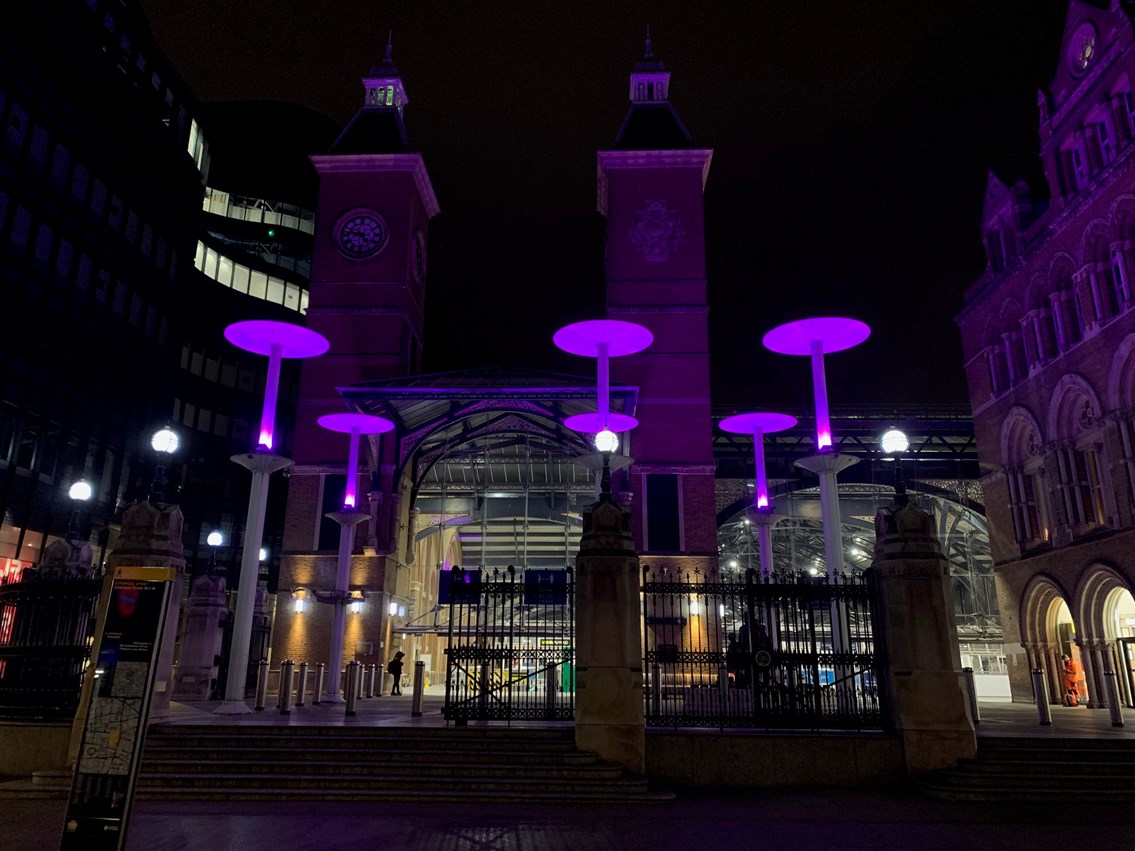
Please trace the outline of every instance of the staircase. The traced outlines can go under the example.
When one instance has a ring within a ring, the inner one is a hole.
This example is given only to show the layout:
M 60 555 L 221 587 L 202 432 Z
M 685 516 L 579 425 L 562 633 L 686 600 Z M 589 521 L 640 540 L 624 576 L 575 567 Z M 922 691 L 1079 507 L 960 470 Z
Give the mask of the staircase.
M 595 803 L 669 801 L 673 793 L 649 789 L 645 778 L 628 774 L 621 766 L 603 761 L 595 754 L 575 750 L 573 729 L 497 728 L 456 729 L 379 727 L 375 728 L 179 725 L 153 726 L 148 733 L 137 795 L 142 800 L 569 802 Z
M 933 797 L 948 800 L 1040 801 L 1086 800 L 1128 802 L 1135 801 L 1135 740 L 1122 739 L 979 737 L 977 757 L 961 761 L 956 768 L 929 774 L 920 780 L 921 790 Z

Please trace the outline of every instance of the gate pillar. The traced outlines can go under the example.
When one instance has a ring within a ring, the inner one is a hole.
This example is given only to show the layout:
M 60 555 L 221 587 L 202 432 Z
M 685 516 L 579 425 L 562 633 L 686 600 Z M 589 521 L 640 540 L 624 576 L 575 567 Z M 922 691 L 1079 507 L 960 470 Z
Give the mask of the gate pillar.
M 612 500 L 608 487 L 597 502 L 584 511 L 580 550 L 576 560 L 576 650 L 577 684 L 575 707 L 575 741 L 578 748 L 597 752 L 602 758 L 621 764 L 634 773 L 645 774 L 645 727 L 643 711 L 643 663 L 639 590 L 639 560 L 633 544 L 629 513 Z
M 907 771 L 913 774 L 950 766 L 976 753 L 976 737 L 963 692 L 955 621 L 949 582 L 949 563 L 941 551 L 932 515 L 913 504 L 884 508 L 876 514 L 876 539 L 873 566 L 876 581 L 878 618 L 888 707 L 896 730 L 901 734 Z

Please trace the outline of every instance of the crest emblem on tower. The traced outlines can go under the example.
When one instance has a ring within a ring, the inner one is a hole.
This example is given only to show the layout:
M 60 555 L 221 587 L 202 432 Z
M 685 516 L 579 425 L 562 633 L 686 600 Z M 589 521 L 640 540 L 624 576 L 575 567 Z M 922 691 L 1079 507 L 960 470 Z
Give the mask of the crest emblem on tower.
M 666 200 L 646 200 L 636 212 L 628 235 L 636 249 L 647 261 L 666 262 L 685 236 L 685 231 L 677 212 L 671 208 Z

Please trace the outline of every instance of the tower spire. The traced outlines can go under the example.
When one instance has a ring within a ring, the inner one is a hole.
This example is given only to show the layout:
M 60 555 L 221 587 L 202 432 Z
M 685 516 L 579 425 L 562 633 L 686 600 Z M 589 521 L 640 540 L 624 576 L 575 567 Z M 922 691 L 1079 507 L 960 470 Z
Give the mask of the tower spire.
M 649 22 L 646 26 L 646 34 L 644 50 L 644 60 L 648 61 L 653 59 L 652 39 L 650 33 L 650 26 Z
M 388 38 L 385 50 L 384 61 L 383 65 L 393 66 L 392 57 L 392 28 L 388 32 Z
M 393 61 L 392 54 L 392 29 L 389 29 L 382 64 L 374 65 L 363 78 L 364 87 L 366 91 L 365 102 L 366 107 L 394 107 L 401 115 L 408 100 L 399 72 Z
M 643 58 L 636 64 L 630 80 L 630 98 L 633 103 L 654 102 L 664 102 L 668 99 L 669 73 L 662 62 L 655 58 L 650 28 L 648 23 L 645 38 Z

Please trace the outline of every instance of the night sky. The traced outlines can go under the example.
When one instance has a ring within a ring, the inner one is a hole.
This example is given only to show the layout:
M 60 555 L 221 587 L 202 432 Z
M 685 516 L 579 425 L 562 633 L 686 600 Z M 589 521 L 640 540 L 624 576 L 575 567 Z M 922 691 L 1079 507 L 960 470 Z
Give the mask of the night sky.
M 394 55 L 410 99 L 405 115 L 411 146 L 423 153 L 442 209 L 431 229 L 426 369 L 434 371 L 504 363 L 578 373 L 591 368 L 554 350 L 550 336 L 560 324 L 600 315 L 603 302 L 603 222 L 595 210 L 595 150 L 610 147 L 627 109 L 627 76 L 641 53 L 645 25 L 651 24 L 655 53 L 671 72 L 671 100 L 698 145 L 715 149 L 706 193 L 714 400 L 743 408 L 797 409 L 811 399 L 807 360 L 766 354 L 759 338 L 777 323 L 810 315 L 847 314 L 868 322 L 876 332 L 860 349 L 827 359 L 832 402 L 964 402 L 966 398 L 956 315 L 964 292 L 985 266 L 978 228 L 986 171 L 1027 178 L 1044 197 L 1038 159 L 1036 92 L 1055 71 L 1066 0 L 828 0 L 765 0 L 761 2 L 470 2 L 442 0 L 391 3 L 225 0 L 143 0 L 156 38 L 199 100 L 274 99 L 300 102 L 345 124 L 362 103 L 361 75 L 381 58 L 388 27 L 394 30 Z

